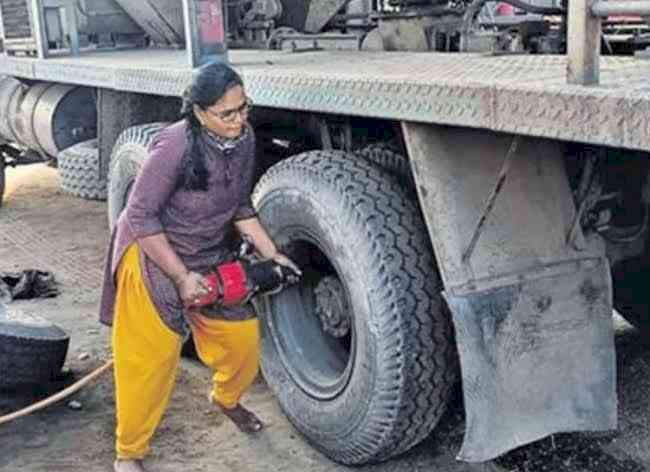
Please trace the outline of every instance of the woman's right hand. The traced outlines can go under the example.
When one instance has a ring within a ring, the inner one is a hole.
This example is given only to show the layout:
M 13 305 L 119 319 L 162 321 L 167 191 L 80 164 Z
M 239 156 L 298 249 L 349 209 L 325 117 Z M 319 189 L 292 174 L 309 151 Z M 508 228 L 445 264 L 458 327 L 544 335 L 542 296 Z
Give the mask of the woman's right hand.
M 190 271 L 176 283 L 176 286 L 181 300 L 185 306 L 190 306 L 196 303 L 199 299 L 208 294 L 209 290 L 208 285 L 200 273 Z

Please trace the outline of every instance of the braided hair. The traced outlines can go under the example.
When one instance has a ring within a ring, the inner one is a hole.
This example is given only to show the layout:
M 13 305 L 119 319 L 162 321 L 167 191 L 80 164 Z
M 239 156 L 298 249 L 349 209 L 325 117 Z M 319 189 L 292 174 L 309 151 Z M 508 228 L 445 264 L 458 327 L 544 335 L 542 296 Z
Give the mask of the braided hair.
M 181 110 L 181 117 L 187 121 L 188 145 L 186 153 L 183 159 L 183 173 L 180 180 L 179 185 L 187 190 L 197 190 L 206 191 L 208 184 L 208 173 L 205 162 L 205 157 L 201 140 L 201 134 L 202 126 L 194 112 L 195 105 L 203 110 L 213 105 L 221 99 L 227 91 L 236 86 L 243 86 L 243 82 L 240 76 L 226 64 L 219 62 L 213 62 L 200 68 L 195 72 L 192 82 L 183 95 L 183 102 Z

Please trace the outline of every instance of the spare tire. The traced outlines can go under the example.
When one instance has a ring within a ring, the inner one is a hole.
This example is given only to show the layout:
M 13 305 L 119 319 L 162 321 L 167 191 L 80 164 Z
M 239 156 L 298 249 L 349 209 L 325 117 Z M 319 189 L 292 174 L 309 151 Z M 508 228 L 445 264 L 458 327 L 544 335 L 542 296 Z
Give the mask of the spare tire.
M 97 139 L 93 139 L 87 141 L 81 142 L 65 149 L 58 153 L 57 158 L 59 175 L 61 180 L 61 187 L 65 192 L 75 196 L 90 200 L 106 200 L 107 196 L 107 183 L 105 178 L 100 175 L 100 163 Z
M 441 297 L 441 285 L 425 225 L 414 202 L 394 179 L 352 155 L 339 152 L 312 151 L 289 158 L 272 167 L 255 187 L 254 200 L 262 221 L 276 243 L 304 269 L 301 284 L 258 302 L 262 328 L 262 371 L 288 418 L 313 445 L 335 461 L 347 464 L 378 462 L 404 452 L 421 441 L 433 430 L 442 415 L 458 373 L 450 316 Z
M 167 125 L 163 123 L 150 123 L 131 127 L 122 132 L 115 144 L 111 155 L 109 168 L 108 213 L 109 227 L 113 228 L 126 204 L 131 187 L 140 168 L 149 154 L 149 147 L 157 133 Z
M 20 309 L 0 303 L 0 388 L 14 387 L 24 384 L 36 384 L 50 381 L 59 374 L 65 362 L 69 343 L 69 337 L 63 330 L 50 322 L 40 317 L 26 313 Z

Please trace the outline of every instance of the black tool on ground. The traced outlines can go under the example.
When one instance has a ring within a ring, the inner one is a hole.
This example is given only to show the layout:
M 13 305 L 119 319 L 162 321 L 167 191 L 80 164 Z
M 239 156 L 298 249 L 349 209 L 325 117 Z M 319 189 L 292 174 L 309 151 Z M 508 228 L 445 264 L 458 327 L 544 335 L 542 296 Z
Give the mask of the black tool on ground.
M 59 292 L 56 281 L 52 273 L 44 271 L 31 269 L 18 272 L 0 272 L 0 302 L 9 303 L 15 299 L 46 298 L 58 296 Z

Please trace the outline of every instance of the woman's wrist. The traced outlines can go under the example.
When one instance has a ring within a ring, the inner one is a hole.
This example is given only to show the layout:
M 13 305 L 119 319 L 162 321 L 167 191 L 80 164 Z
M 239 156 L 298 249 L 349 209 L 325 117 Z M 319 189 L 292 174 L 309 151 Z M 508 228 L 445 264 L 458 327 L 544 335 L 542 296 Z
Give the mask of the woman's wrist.
M 189 274 L 189 272 L 187 269 L 183 268 L 183 269 L 176 272 L 170 275 L 171 278 L 176 286 L 178 286 L 182 284 L 187 278 Z
M 274 244 L 272 245 L 264 244 L 266 245 L 260 245 L 263 247 L 254 246 L 259 255 L 264 259 L 274 259 L 280 252 Z
M 278 256 L 281 253 L 276 249 L 278 248 L 274 248 L 274 250 L 270 252 L 270 253 L 267 258 L 272 259 Z

